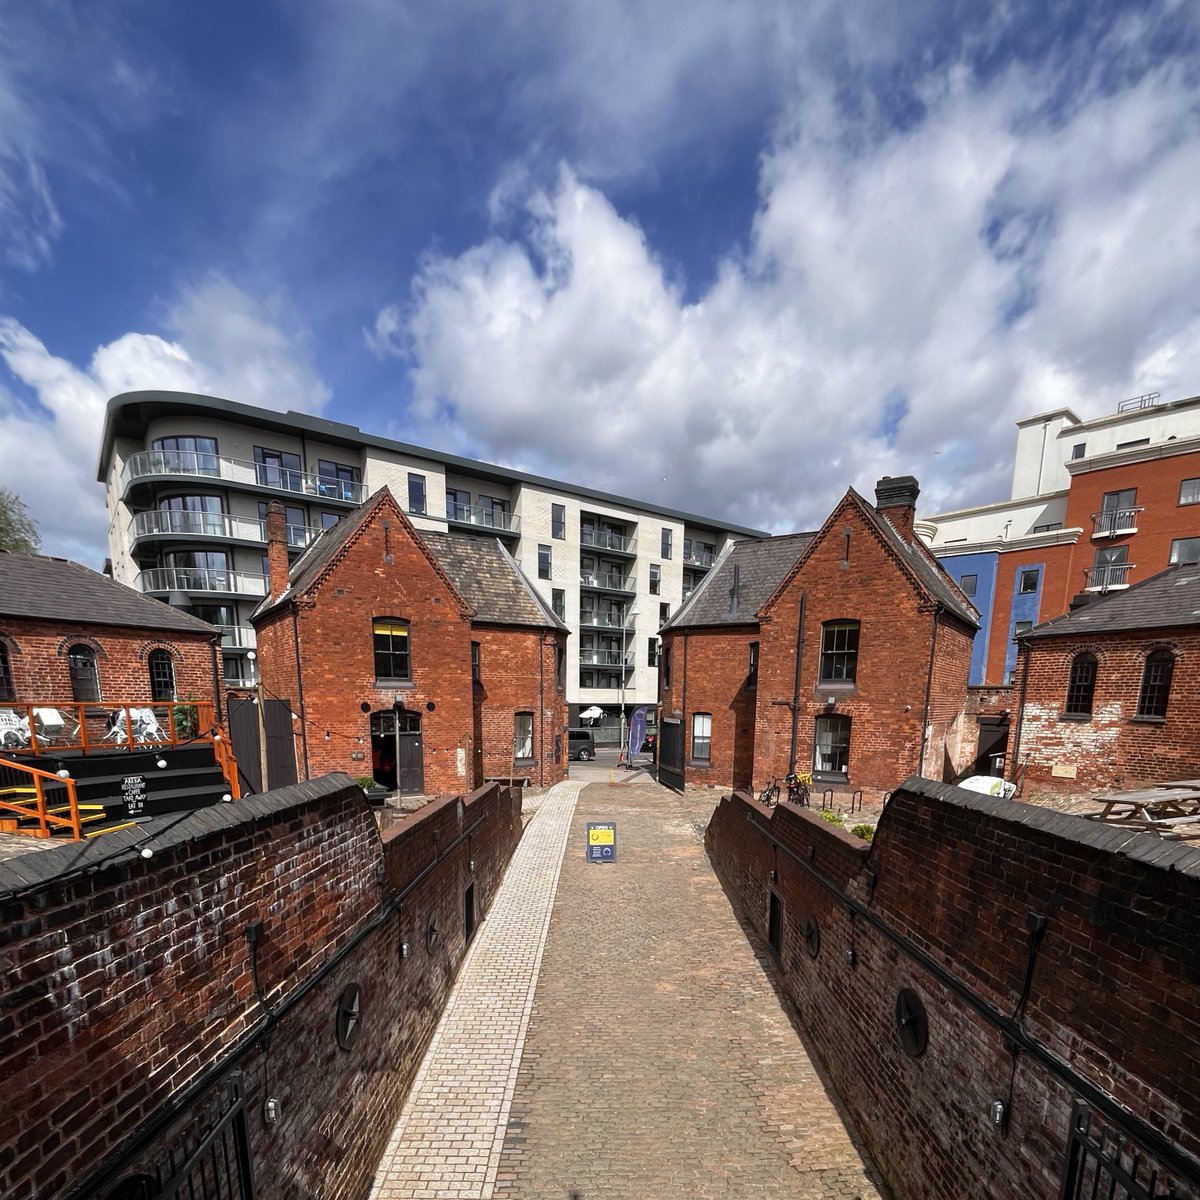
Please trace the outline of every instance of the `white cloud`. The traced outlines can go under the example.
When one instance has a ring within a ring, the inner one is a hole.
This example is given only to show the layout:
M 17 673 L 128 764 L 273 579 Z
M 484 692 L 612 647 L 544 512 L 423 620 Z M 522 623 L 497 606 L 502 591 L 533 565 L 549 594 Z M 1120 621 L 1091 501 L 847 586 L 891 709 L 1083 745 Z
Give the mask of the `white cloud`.
M 0 356 L 20 389 L 0 387 L 0 478 L 23 497 L 41 529 L 45 553 L 68 555 L 97 568 L 106 554 L 104 497 L 100 485 L 93 483 L 106 403 L 114 394 L 144 388 L 187 391 L 228 397 L 268 407 L 317 412 L 325 405 L 330 392 L 312 364 L 307 337 L 282 297 L 258 301 L 225 279 L 215 275 L 186 290 L 165 311 L 163 324 L 173 341 L 155 334 L 130 332 L 97 349 L 85 367 L 77 366 L 53 354 L 35 335 L 11 317 L 0 317 Z
M 685 298 L 643 234 L 598 188 L 564 169 L 556 185 L 527 199 L 516 221 L 510 185 L 493 209 L 500 224 L 492 237 L 462 254 L 430 256 L 404 309 L 391 304 L 380 315 L 375 344 L 410 360 L 417 414 L 430 438 L 551 474 L 780 530 L 808 525 L 820 518 L 848 482 L 868 490 L 880 475 L 911 471 L 921 477 L 926 511 L 1005 495 L 1009 482 L 1014 419 L 1062 403 L 1091 416 L 1114 410 L 1121 397 L 1153 389 L 1175 398 L 1198 390 L 1200 309 L 1193 282 L 1200 263 L 1200 221 L 1185 200 L 1200 154 L 1200 126 L 1186 75 L 1170 64 L 1132 74 L 1124 86 L 1085 80 L 1065 108 L 1054 96 L 1055 72 L 1012 67 L 983 81 L 959 64 L 919 82 L 925 110 L 901 128 L 874 112 L 852 121 L 811 97 L 780 120 L 781 136 L 762 164 L 759 207 L 743 253 L 730 253 L 703 294 Z

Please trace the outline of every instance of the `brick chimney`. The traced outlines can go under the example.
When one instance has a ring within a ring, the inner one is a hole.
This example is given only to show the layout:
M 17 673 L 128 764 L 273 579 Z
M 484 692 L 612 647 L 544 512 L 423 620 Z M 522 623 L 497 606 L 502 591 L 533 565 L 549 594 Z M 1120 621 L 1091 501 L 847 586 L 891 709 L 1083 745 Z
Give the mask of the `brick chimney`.
M 914 540 L 914 524 L 916 504 L 920 489 L 917 479 L 910 475 L 892 478 L 887 475 L 878 481 L 875 488 L 877 512 L 888 520 L 906 543 L 912 544 Z
M 266 521 L 266 534 L 269 577 L 268 582 L 270 596 L 277 597 L 287 589 L 289 582 L 289 565 L 286 522 L 284 505 L 278 500 L 272 500 L 268 503 Z

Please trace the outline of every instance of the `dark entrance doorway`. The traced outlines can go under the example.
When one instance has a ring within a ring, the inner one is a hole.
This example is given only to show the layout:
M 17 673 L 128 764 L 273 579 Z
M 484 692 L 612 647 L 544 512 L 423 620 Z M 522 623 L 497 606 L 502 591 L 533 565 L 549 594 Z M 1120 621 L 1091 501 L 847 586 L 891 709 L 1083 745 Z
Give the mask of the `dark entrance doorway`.
M 387 788 L 406 794 L 423 794 L 424 790 L 421 720 L 419 714 L 403 710 L 384 710 L 371 714 L 371 731 L 373 774 L 376 781 Z
M 682 791 L 684 786 L 683 761 L 683 741 L 682 722 L 677 718 L 662 718 L 659 725 L 658 766 L 658 776 L 659 782 L 673 789 Z

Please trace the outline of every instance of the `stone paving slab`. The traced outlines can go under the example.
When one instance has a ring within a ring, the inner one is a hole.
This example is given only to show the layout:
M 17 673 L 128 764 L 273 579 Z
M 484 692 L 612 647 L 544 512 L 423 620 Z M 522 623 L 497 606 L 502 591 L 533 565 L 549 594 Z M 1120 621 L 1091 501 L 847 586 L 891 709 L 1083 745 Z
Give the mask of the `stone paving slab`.
M 572 813 L 582 784 L 565 782 L 550 790 L 524 834 L 490 910 L 466 956 L 442 1018 L 377 1171 L 371 1197 L 380 1200 L 412 1200 L 444 1197 L 450 1200 L 471 1200 L 491 1196 L 528 1022 Z
M 884 1194 L 775 991 L 764 947 L 748 940 L 709 864 L 701 841 L 716 795 L 677 796 L 651 783 L 619 786 L 571 783 L 554 787 L 541 802 L 468 957 L 378 1173 L 372 1196 L 382 1200 L 554 1200 L 575 1193 L 583 1200 L 706 1200 L 711 1197 L 872 1200 Z M 617 822 L 617 861 L 603 866 L 583 861 L 588 820 Z

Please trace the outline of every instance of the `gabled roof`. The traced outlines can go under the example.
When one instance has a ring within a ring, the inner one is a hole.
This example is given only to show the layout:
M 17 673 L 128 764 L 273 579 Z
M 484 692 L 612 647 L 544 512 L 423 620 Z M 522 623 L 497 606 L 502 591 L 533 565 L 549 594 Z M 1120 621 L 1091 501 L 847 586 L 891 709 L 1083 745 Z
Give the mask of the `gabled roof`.
M 544 627 L 568 631 L 568 626 L 558 618 L 537 592 L 519 566 L 498 539 L 457 532 L 423 532 L 419 534 L 475 612 L 475 620 L 499 624 Z
M 214 636 L 219 632 L 206 622 L 67 559 L 33 555 L 12 554 L 0 551 L 0 617 L 20 617 L 80 624 L 98 624 Z
M 359 507 L 319 535 L 291 566 L 288 588 L 283 594 L 263 600 L 251 618 L 257 620 L 289 599 L 303 597 L 334 567 L 357 533 L 384 505 L 426 556 L 466 614 L 471 612 L 476 620 L 501 624 L 567 629 L 537 593 L 515 561 L 497 539 L 462 533 L 417 531 L 408 520 L 386 485 Z
M 1200 564 L 1177 564 L 1150 578 L 1122 590 L 1099 595 L 1085 606 L 1037 626 L 1022 637 L 1036 639 L 1061 636 L 1078 636 L 1109 632 L 1146 631 L 1176 627 L 1200 625 Z
M 875 530 L 884 546 L 920 593 L 972 628 L 978 628 L 980 615 L 977 609 L 966 599 L 935 558 L 917 537 L 910 544 L 898 532 L 891 522 L 854 489 L 850 488 L 819 530 L 811 539 L 795 564 L 781 580 L 762 606 L 762 611 L 769 609 L 788 583 L 841 520 L 840 515 L 848 505 L 857 509 L 867 524 Z
M 736 542 L 728 546 L 710 572 L 664 626 L 664 630 L 689 627 L 756 623 L 759 610 L 814 536 L 810 531 L 751 541 Z M 738 569 L 738 599 L 736 610 L 732 609 L 731 596 L 735 565 Z
M 288 587 L 278 596 L 268 596 L 251 615 L 252 623 L 287 601 L 301 597 L 317 585 L 342 556 L 358 532 L 372 520 L 381 508 L 387 507 L 423 553 L 464 610 L 469 613 L 469 604 L 396 501 L 386 484 L 359 506 L 317 537 L 290 567 Z

